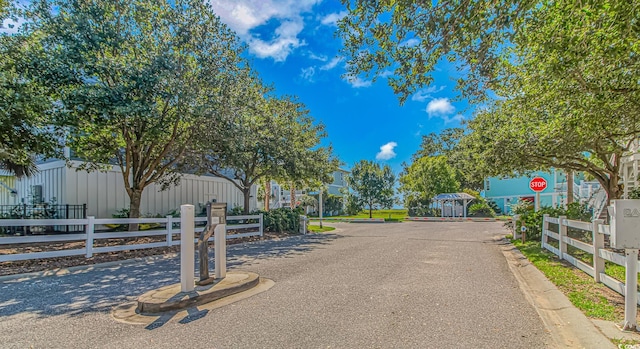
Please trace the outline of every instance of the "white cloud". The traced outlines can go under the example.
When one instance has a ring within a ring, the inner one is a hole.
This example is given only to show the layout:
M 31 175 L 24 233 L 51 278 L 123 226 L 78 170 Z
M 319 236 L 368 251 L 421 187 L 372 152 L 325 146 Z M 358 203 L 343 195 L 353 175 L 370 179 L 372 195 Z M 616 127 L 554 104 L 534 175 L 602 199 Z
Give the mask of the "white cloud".
M 315 4 L 322 0 L 237 0 L 233 1 L 223 0 L 209 0 L 216 14 L 248 44 L 250 52 L 261 58 L 271 58 L 277 61 L 284 61 L 293 50 L 306 44 L 297 37 L 304 28 L 304 20 L 302 14 L 310 12 Z M 273 20 L 280 24 L 273 33 L 262 33 L 259 37 L 253 30 Z
M 321 23 L 324 25 L 336 26 L 338 21 L 343 18 L 347 15 L 347 11 L 342 11 L 338 13 L 332 13 L 326 16 L 321 19 Z
M 321 62 L 326 62 L 328 60 L 327 56 L 323 55 L 317 55 L 312 52 L 309 52 L 309 58 L 316 60 L 323 61 Z
M 412 47 L 418 45 L 420 42 L 420 40 L 415 38 L 411 38 L 399 44 L 399 46 L 406 47 Z
M 18 30 L 21 25 L 25 22 L 24 18 L 18 18 L 17 21 L 7 18 L 0 22 L 0 33 L 12 34 L 17 33 Z
M 462 122 L 465 118 L 462 114 L 456 114 L 456 115 L 452 117 L 444 116 L 440 117 L 443 119 L 445 124 L 446 124 L 453 122 L 458 122 L 458 123 Z
M 314 82 L 315 68 L 316 67 L 311 66 L 307 68 L 302 68 L 301 71 L 300 77 L 310 82 Z
M 354 88 L 368 87 L 372 85 L 372 81 L 370 81 L 364 80 L 358 77 L 356 77 L 346 76 L 346 81 Z
M 376 160 L 388 160 L 393 158 L 397 155 L 396 154 L 393 149 L 397 146 L 397 142 L 388 142 L 388 143 L 380 147 L 380 151 L 376 155 Z
M 426 111 L 428 114 L 430 119 L 433 117 L 441 118 L 444 122 L 446 124 L 453 122 L 461 122 L 466 118 L 461 114 L 451 115 L 455 113 L 455 108 L 450 102 L 448 98 L 437 98 L 430 101 L 427 106 Z
M 342 57 L 334 57 L 333 59 L 324 65 L 319 68 L 321 70 L 330 70 L 334 68 L 345 59 Z
M 393 75 L 394 74 L 393 71 L 389 70 L 385 70 L 378 75 L 378 76 L 384 78 L 386 78 Z
M 442 86 L 438 88 L 437 86 L 430 86 L 430 87 L 417 91 L 411 98 L 412 101 L 424 102 L 426 100 L 432 98 L 432 94 L 438 92 L 442 91 L 445 87 L 446 86 Z
M 426 112 L 428 113 L 429 117 L 438 116 L 444 116 L 452 114 L 455 112 L 455 107 L 450 103 L 448 98 L 438 98 L 431 100 L 428 104 L 426 108 Z

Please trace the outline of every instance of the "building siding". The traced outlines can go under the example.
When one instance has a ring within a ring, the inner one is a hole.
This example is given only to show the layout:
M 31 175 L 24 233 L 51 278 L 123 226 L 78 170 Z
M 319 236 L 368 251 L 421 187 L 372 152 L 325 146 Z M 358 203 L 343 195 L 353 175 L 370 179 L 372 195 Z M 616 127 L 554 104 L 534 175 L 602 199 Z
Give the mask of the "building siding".
M 44 164 L 39 173 L 33 177 L 17 180 L 18 202 L 23 199 L 25 203 L 30 203 L 29 194 L 33 185 L 43 185 L 43 199 L 48 202 L 55 197 L 58 204 L 87 205 L 87 215 L 102 218 L 108 218 L 118 211 L 129 206 L 129 198 L 125 189 L 121 171 L 115 167 L 105 172 L 88 172 L 83 170 L 77 171 L 78 162 L 73 162 L 71 167 L 67 167 L 64 162 Z M 216 177 L 188 175 L 184 175 L 178 185 L 162 191 L 160 185 L 152 184 L 144 190 L 141 200 L 141 211 L 143 215 L 159 215 L 163 216 L 174 210 L 179 210 L 181 204 L 193 204 L 198 211 L 200 204 L 204 205 L 208 201 L 226 202 L 229 209 L 243 204 L 242 194 L 235 186 L 224 179 Z M 256 206 L 255 193 L 255 188 L 252 188 L 252 199 L 250 203 L 250 209 L 254 210 Z

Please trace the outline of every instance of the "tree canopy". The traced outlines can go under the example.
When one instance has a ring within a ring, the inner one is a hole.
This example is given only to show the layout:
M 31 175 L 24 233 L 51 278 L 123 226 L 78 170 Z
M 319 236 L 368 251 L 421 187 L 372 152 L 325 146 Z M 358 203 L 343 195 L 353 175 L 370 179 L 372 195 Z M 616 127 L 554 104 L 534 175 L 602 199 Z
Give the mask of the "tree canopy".
M 346 177 L 349 190 L 347 201 L 347 205 L 359 208 L 368 208 L 370 219 L 372 216 L 372 210 L 380 208 L 392 208 L 395 199 L 394 192 L 395 177 L 389 165 L 382 166 L 379 164 L 371 161 L 361 160 L 353 166 L 350 174 Z
M 460 184 L 456 178 L 456 170 L 448 164 L 447 158 L 443 155 L 437 156 L 423 156 L 413 161 L 411 165 L 405 164 L 399 179 L 400 185 L 399 191 L 403 193 L 405 203 L 405 207 L 412 213 L 417 213 L 425 216 L 432 199 L 438 194 L 445 193 L 454 193 L 460 191 Z
M 53 133 L 51 110 L 53 106 L 53 99 L 49 97 L 50 89 L 22 72 L 28 67 L 28 62 L 39 44 L 35 37 L 19 35 L 0 35 L 0 169 L 8 171 L 18 177 L 33 175 L 37 170 L 34 156 L 52 157 L 60 154 L 59 134 Z
M 243 192 L 244 198 L 243 211 L 248 214 L 251 187 L 259 181 L 275 179 L 295 182 L 301 185 L 317 181 L 327 182 L 338 166 L 338 160 L 333 156 L 331 148 L 320 146 L 320 141 L 326 136 L 323 124 L 315 124 L 307 109 L 293 97 L 276 97 L 271 94 L 271 89 L 265 87 L 257 77 L 245 76 L 244 83 L 234 84 L 238 88 L 227 96 L 225 105 L 219 109 L 220 117 L 209 121 L 203 132 L 201 148 L 194 150 L 199 154 L 197 162 L 193 166 L 200 172 L 208 172 L 227 179 Z
M 608 193 L 610 199 L 620 197 L 622 190 L 619 179 L 620 158 L 639 134 L 639 65 L 640 5 L 633 2 L 601 0 L 583 1 L 477 1 L 429 2 L 397 1 L 370 2 L 344 0 L 349 4 L 350 14 L 342 21 L 340 34 L 347 40 L 346 50 L 352 74 L 375 74 L 388 69 L 394 69 L 394 76 L 388 81 L 403 102 L 415 90 L 431 83 L 435 65 L 444 58 L 456 63 L 462 77 L 458 82 L 463 95 L 480 106 L 453 154 L 461 155 L 474 171 L 488 175 L 508 175 L 553 167 L 587 172 L 597 178 Z
M 121 169 L 126 190 L 130 198 L 130 217 L 138 217 L 141 194 L 152 183 L 170 184 L 177 179 L 176 166 L 188 148 L 195 128 L 202 124 L 202 120 L 216 116 L 214 110 L 221 104 L 221 90 L 243 62 L 240 56 L 243 48 L 233 32 L 222 23 L 208 4 L 198 0 L 128 0 L 106 1 L 72 0 L 41 0 L 35 1 L 25 15 L 31 24 L 25 27 L 26 35 L 41 35 L 43 52 L 48 64 L 39 66 L 39 83 L 58 88 L 59 103 L 63 106 L 56 115 L 59 123 L 68 130 L 68 144 L 80 158 L 87 161 L 85 168 L 92 170 L 113 162 Z

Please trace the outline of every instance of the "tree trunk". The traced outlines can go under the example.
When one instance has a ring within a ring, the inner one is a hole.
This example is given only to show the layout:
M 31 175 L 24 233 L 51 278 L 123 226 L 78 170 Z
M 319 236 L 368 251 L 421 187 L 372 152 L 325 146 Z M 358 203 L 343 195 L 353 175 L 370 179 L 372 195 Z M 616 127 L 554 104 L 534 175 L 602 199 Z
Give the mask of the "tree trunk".
M 292 182 L 291 184 L 290 191 L 290 208 L 293 209 L 295 208 L 295 196 L 296 198 L 295 190 L 295 186 Z
M 250 201 L 251 187 L 246 188 L 246 187 L 242 190 L 243 196 L 243 213 L 244 215 L 248 215 L 249 214 L 250 206 Z
M 129 218 L 139 218 L 141 214 L 140 213 L 140 209 L 142 190 L 138 189 L 132 189 L 129 193 L 130 199 Z M 139 227 L 139 223 L 130 223 L 128 231 L 137 231 Z
M 372 216 L 372 205 L 370 205 L 369 208 L 369 217 L 371 220 Z
M 265 182 L 265 190 L 264 207 L 265 211 L 269 211 L 270 209 L 271 189 L 271 181 L 269 180 Z
M 608 185 L 604 187 L 608 194 L 607 205 L 609 205 L 611 200 L 613 200 L 621 198 L 623 194 L 623 185 L 619 181 L 620 179 L 618 174 L 610 176 L 608 183 Z
M 574 177 L 573 179 L 574 171 L 570 170 L 566 172 L 567 178 L 567 204 L 570 204 L 574 202 Z

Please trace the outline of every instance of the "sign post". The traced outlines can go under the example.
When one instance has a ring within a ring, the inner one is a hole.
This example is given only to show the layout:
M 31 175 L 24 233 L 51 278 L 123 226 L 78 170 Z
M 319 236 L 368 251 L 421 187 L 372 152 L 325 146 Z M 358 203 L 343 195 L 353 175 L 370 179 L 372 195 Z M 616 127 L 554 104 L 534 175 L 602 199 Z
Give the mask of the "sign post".
M 529 183 L 529 185 L 530 189 L 536 193 L 535 202 L 535 211 L 538 211 L 540 208 L 540 192 L 544 191 L 547 187 L 547 182 L 544 178 L 540 177 L 533 177 Z

